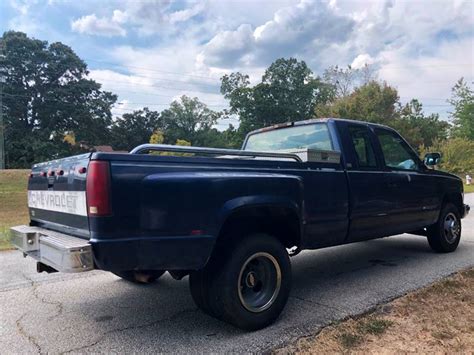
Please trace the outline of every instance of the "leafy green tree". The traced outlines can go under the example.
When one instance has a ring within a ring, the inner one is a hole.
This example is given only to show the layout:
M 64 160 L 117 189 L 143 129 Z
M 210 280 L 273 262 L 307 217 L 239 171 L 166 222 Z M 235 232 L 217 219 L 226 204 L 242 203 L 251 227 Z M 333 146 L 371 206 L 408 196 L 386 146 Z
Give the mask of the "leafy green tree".
M 173 101 L 168 109 L 161 112 L 161 121 L 162 125 L 159 127 L 163 129 L 166 143 L 171 144 L 175 143 L 179 139 L 183 139 L 196 146 L 204 146 L 209 135 L 212 131 L 212 127 L 220 116 L 220 113 L 210 110 L 204 103 L 200 102 L 198 98 L 191 98 L 186 96 L 182 96 L 179 101 Z
M 418 100 L 414 99 L 402 107 L 400 103 L 397 90 L 385 83 L 381 83 L 376 81 L 375 80 L 356 88 L 351 94 L 338 98 L 331 103 L 316 108 L 316 117 L 336 117 L 366 121 L 376 123 L 384 124 L 396 129 L 402 134 L 415 149 L 421 146 L 431 146 L 435 140 L 440 141 L 446 139 L 450 127 L 448 123 L 440 119 L 438 114 L 425 115 L 422 104 Z
M 116 119 L 111 128 L 110 132 L 112 145 L 115 150 L 123 150 L 128 151 L 141 144 L 147 143 L 155 130 L 161 128 L 160 113 L 144 108 L 143 109 L 124 114 L 119 118 Z
M 48 44 L 48 42 L 30 38 L 22 32 L 7 31 L 0 39 L 3 55 L 1 59 L 0 73 L 5 79 L 2 98 L 4 108 L 6 147 L 6 167 L 29 167 L 32 163 L 48 159 L 56 158 L 76 152 L 77 148 L 63 141 L 64 135 L 74 133 L 75 139 L 90 145 L 108 144 L 108 127 L 112 120 L 110 109 L 117 99 L 111 92 L 102 91 L 100 85 L 87 77 L 88 73 L 87 66 L 74 52 L 71 48 L 59 42 Z
M 149 143 L 154 144 L 163 144 L 164 142 L 164 134 L 159 130 L 155 130 L 151 136 L 150 137 Z
M 423 149 L 422 156 L 427 152 L 439 152 L 441 155 L 441 160 L 439 166 L 440 169 L 456 174 L 462 177 L 466 174 L 474 175 L 474 141 L 464 138 L 452 138 L 442 141 L 435 141 L 431 147 Z
M 449 123 L 440 119 L 438 114 L 425 115 L 423 111 L 423 106 L 418 100 L 414 99 L 399 109 L 400 116 L 397 120 L 393 121 L 393 127 L 400 131 L 400 132 L 409 142 L 414 147 L 420 147 L 422 146 L 429 147 L 433 145 L 435 141 L 443 141 L 447 139 L 450 126 Z
M 449 101 L 454 107 L 454 111 L 450 114 L 454 124 L 453 135 L 457 137 L 461 137 L 474 140 L 474 91 L 461 77 L 452 89 L 452 97 Z
M 251 130 L 278 123 L 302 120 L 313 117 L 315 106 L 329 102 L 333 98 L 334 90 L 332 86 L 322 82 L 319 78 L 315 77 L 304 61 L 299 61 L 293 58 L 287 59 L 281 58 L 272 63 L 265 72 L 260 83 L 252 87 L 248 76 L 238 72 L 223 76 L 221 80 L 221 93 L 229 100 L 230 108 L 229 114 L 238 114 L 240 121 L 239 130 L 241 137 Z
M 316 117 L 336 117 L 361 120 L 371 122 L 390 125 L 399 116 L 397 111 L 399 99 L 397 90 L 385 83 L 381 83 L 375 80 L 356 88 L 350 95 L 339 98 L 328 104 L 318 106 L 316 109 Z

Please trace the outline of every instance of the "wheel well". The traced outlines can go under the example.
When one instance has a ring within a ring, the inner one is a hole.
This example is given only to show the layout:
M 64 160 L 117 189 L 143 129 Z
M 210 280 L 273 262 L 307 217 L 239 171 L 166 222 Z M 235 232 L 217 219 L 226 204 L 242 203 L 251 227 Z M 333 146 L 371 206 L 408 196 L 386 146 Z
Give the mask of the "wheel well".
M 460 214 L 463 209 L 463 202 L 462 195 L 459 193 L 446 194 L 443 200 L 443 206 L 447 204 L 447 203 L 451 203 L 455 205 L 459 212 Z
M 294 246 L 300 246 L 301 240 L 301 236 L 300 219 L 296 212 L 287 207 L 271 206 L 260 206 L 256 207 L 248 207 L 239 209 L 228 217 L 220 230 L 217 242 L 217 247 L 225 247 L 230 241 L 237 240 L 250 233 L 265 233 L 273 236 L 280 240 L 286 248 L 290 248 Z

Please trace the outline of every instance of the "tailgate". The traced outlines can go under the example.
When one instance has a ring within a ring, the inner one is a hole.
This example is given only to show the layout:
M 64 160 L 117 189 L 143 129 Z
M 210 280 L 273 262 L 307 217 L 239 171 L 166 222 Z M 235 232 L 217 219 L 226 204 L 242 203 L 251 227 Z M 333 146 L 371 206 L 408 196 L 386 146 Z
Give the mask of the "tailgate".
M 68 234 L 84 238 L 89 238 L 89 227 L 87 214 L 86 195 L 86 175 L 91 153 L 74 156 L 34 165 L 31 174 L 28 185 L 28 203 L 31 225 L 49 229 Z

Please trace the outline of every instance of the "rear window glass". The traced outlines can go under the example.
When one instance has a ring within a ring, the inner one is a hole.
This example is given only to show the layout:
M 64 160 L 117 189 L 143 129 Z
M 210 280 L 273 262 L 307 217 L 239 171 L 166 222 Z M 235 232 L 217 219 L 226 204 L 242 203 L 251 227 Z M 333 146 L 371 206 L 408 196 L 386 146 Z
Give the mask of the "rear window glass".
M 315 123 L 277 129 L 254 134 L 249 137 L 245 146 L 245 150 L 260 151 L 269 151 L 293 149 L 308 148 L 326 150 L 331 150 L 333 149 L 328 129 L 326 123 Z

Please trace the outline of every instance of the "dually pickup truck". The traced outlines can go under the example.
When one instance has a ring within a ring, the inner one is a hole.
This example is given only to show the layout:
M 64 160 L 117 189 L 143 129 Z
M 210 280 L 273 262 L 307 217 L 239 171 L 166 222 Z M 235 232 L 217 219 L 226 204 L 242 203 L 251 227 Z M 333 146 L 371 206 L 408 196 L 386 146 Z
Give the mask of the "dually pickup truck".
M 28 185 L 30 225 L 12 227 L 12 243 L 25 254 L 37 259 L 37 272 L 81 272 L 96 269 L 109 271 L 130 282 L 151 283 L 167 271 L 177 280 L 189 275 L 190 290 L 195 303 L 208 314 L 246 330 L 260 329 L 275 321 L 284 308 L 290 292 L 292 276 L 290 258 L 302 250 L 322 248 L 405 233 L 425 236 L 435 252 L 453 252 L 461 240 L 461 219 L 470 211 L 463 201 L 463 184 L 458 177 L 428 167 L 438 164 L 439 153 L 428 153 L 423 161 L 397 132 L 385 126 L 352 120 L 318 119 L 278 125 L 254 131 L 247 136 L 241 150 L 236 150 L 145 144 L 127 153 L 90 153 L 33 165 Z

